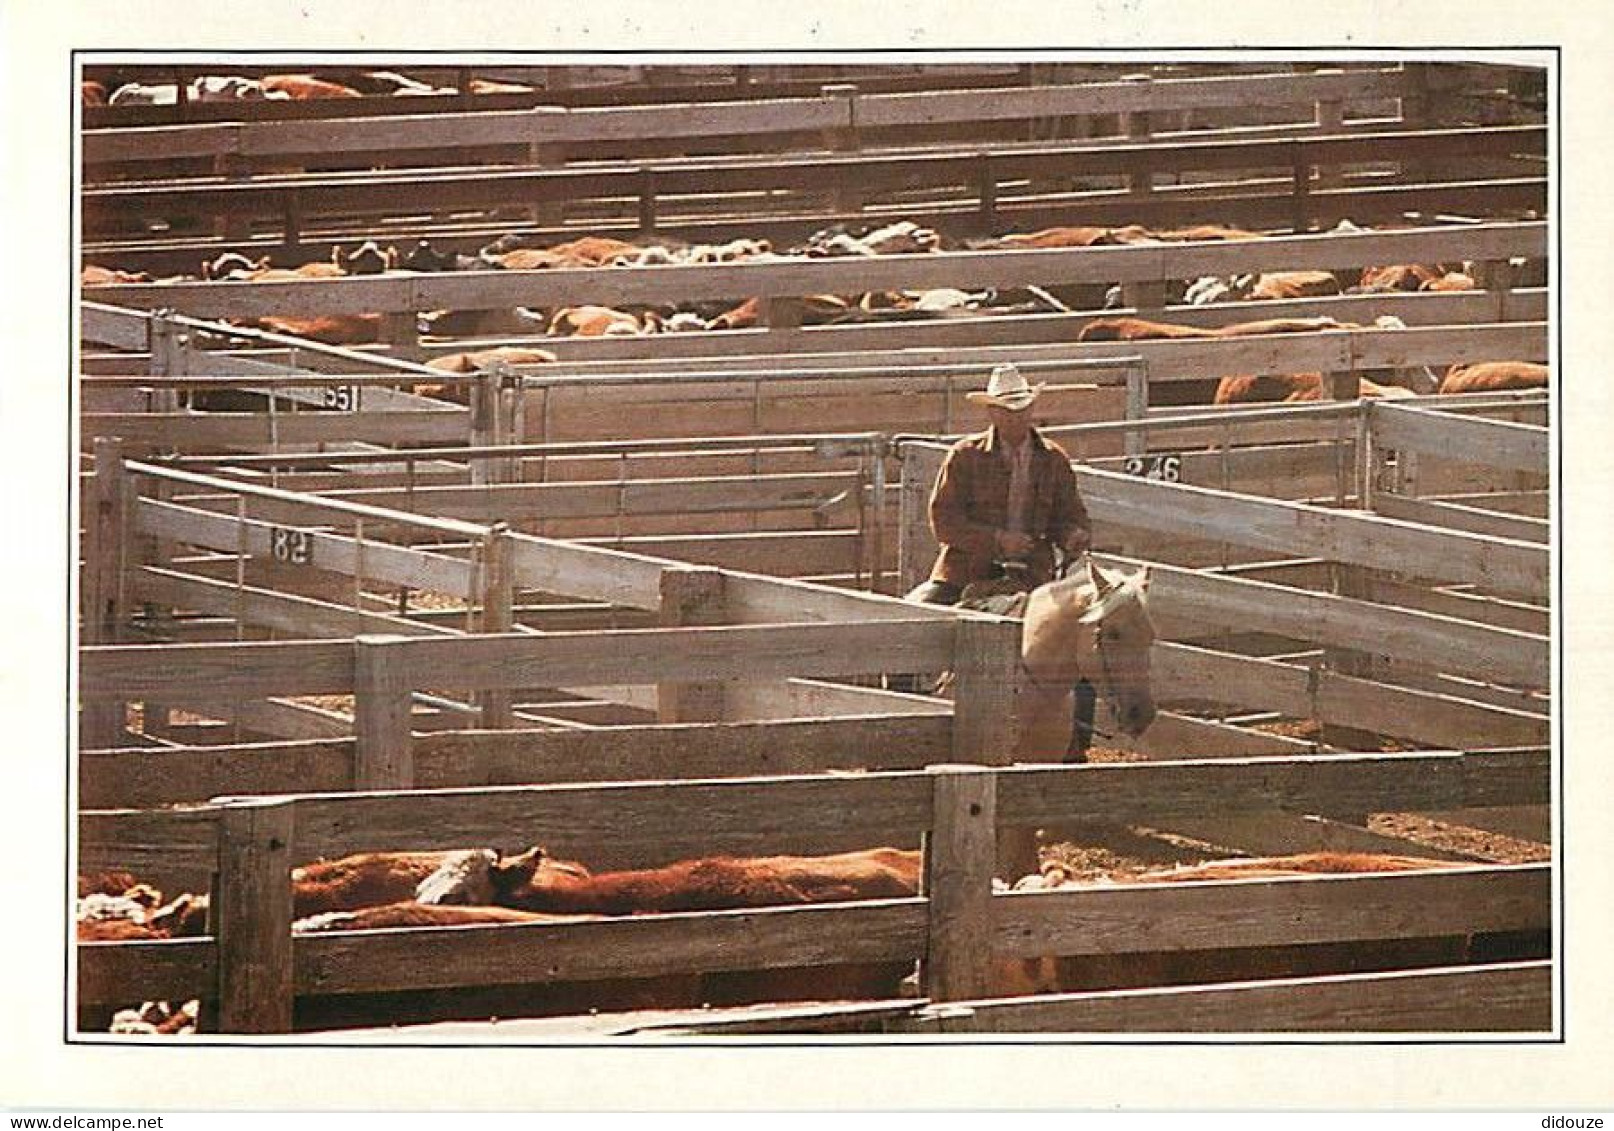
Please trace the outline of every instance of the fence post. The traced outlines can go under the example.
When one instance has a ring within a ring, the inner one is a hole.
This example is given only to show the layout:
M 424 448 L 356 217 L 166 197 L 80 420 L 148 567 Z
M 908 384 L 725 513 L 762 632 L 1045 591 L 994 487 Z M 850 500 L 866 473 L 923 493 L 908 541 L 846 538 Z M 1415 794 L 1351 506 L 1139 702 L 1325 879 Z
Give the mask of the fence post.
M 845 125 L 824 130 L 824 147 L 838 153 L 857 153 L 861 148 L 858 117 L 858 86 L 849 82 L 821 85 L 820 92 L 823 98 L 845 102 Z M 838 178 L 835 193 L 835 204 L 838 211 L 861 212 L 866 202 L 856 177 L 850 179 Z
M 539 169 L 564 170 L 568 160 L 568 149 L 564 139 L 564 127 L 570 110 L 566 106 L 536 107 L 530 112 L 534 115 L 534 135 L 527 145 L 527 159 L 529 164 Z M 557 227 L 565 222 L 565 202 L 563 196 L 545 193 L 529 210 L 530 221 L 542 227 Z M 571 84 L 564 67 L 551 67 L 545 82 L 545 91 L 563 91 Z
M 173 311 L 161 310 L 154 313 L 150 324 L 148 372 L 157 377 L 178 377 L 191 373 L 191 335 L 169 321 Z M 125 575 L 131 574 L 144 561 L 166 566 L 177 553 L 178 545 L 171 540 L 133 534 L 134 527 L 133 480 L 124 477 L 125 509 L 130 526 L 126 533 Z M 169 707 L 159 699 L 143 701 L 141 731 L 150 737 L 165 737 L 168 731 Z M 166 636 L 172 623 L 172 609 L 147 602 L 143 606 L 146 626 L 159 637 Z M 151 412 L 174 413 L 179 410 L 179 392 L 174 388 L 158 387 L 150 395 Z M 172 494 L 173 485 L 165 480 L 151 483 L 152 496 L 162 500 Z
M 482 538 L 481 551 L 482 570 L 479 603 L 481 610 L 480 631 L 484 633 L 505 633 L 513 630 L 513 574 L 511 566 L 511 534 L 509 524 L 501 521 L 494 523 Z M 477 693 L 480 712 L 479 726 L 486 729 L 506 729 L 512 725 L 512 695 L 510 689 L 489 689 Z
M 1148 142 L 1152 136 L 1151 112 L 1146 109 L 1122 111 L 1121 123 L 1127 139 L 1134 142 Z M 1130 194 L 1151 194 L 1154 188 L 1152 168 L 1127 173 L 1127 187 Z M 1143 90 L 1151 92 L 1152 76 L 1145 74 L 1126 76 L 1124 81 L 1140 84 Z
M 411 361 L 418 361 L 424 356 L 419 342 L 418 315 L 414 310 L 384 312 L 381 317 L 381 340 L 389 349 L 392 355 Z
M 125 550 L 129 516 L 125 504 L 125 477 L 119 439 L 97 436 L 93 442 L 95 468 L 82 509 L 85 562 L 82 607 L 82 642 L 88 644 L 117 644 L 125 617 L 123 594 Z M 122 699 L 101 699 L 83 703 L 80 733 L 81 748 L 104 748 L 120 745 L 125 728 L 126 709 Z
M 979 199 L 979 209 L 977 217 L 978 234 L 983 237 L 989 237 L 995 235 L 997 224 L 997 175 L 990 151 L 983 151 L 977 158 L 977 183 Z
M 1432 86 L 1433 68 L 1431 63 L 1404 63 L 1405 81 L 1401 103 L 1403 128 L 1415 131 L 1429 130 L 1436 126 L 1436 110 Z M 1439 168 L 1427 158 L 1414 158 L 1403 163 L 1400 172 L 1400 179 L 1415 184 L 1426 184 Z
M 955 762 L 992 766 L 1009 766 L 1016 761 L 1021 731 L 1020 707 L 1022 623 L 1014 620 L 961 617 L 956 622 L 953 669 L 953 734 L 952 755 Z M 1010 879 L 1039 870 L 1034 828 L 1014 828 L 1000 831 L 997 860 L 998 874 Z
M 1344 130 L 1344 102 L 1337 98 L 1318 100 L 1315 104 L 1315 119 L 1318 132 L 1327 135 L 1337 135 Z M 1332 163 L 1318 166 L 1318 189 L 1338 188 L 1342 183 L 1343 174 L 1340 166 Z M 1318 75 L 1343 75 L 1343 70 L 1333 67 L 1322 67 L 1313 72 Z
M 983 767 L 963 765 L 934 765 L 926 768 L 932 779 L 932 818 L 924 837 L 921 893 L 927 898 L 928 922 L 927 948 L 919 973 L 924 993 L 931 1001 L 953 1001 L 984 997 L 988 993 L 993 944 L 992 881 L 995 861 L 996 773 Z
M 357 790 L 410 789 L 413 785 L 413 753 L 410 721 L 412 682 L 399 645 L 408 638 L 394 635 L 366 634 L 355 637 L 354 703 L 355 753 L 354 782 Z
M 226 1033 L 283 1033 L 291 1031 L 294 999 L 292 935 L 293 891 L 290 873 L 295 808 L 290 800 L 249 799 L 239 802 L 227 802 L 219 809 L 217 879 L 210 903 L 211 930 L 216 939 L 219 1029 Z
M 1128 421 L 1145 421 L 1148 415 L 1149 383 L 1147 361 L 1126 368 L 1126 397 L 1125 416 Z M 1141 429 L 1130 429 L 1126 432 L 1123 444 L 1123 454 L 1130 456 L 1141 456 L 1146 452 L 1148 441 L 1147 433 Z
M 1168 288 L 1165 280 L 1143 280 L 1123 283 L 1121 288 L 1123 305 L 1131 308 L 1141 317 L 1148 317 L 1159 314 L 1167 304 Z
M 501 444 L 499 410 L 500 375 L 495 369 L 489 368 L 477 371 L 470 392 L 470 443 L 472 447 L 493 447 Z M 498 481 L 497 461 L 488 457 L 477 457 L 470 460 L 470 478 L 474 485 L 485 485 Z
M 725 624 L 726 616 L 723 572 L 713 567 L 669 567 L 662 570 L 660 576 L 660 623 L 667 628 Z M 658 721 L 663 722 L 717 722 L 726 718 L 725 686 L 721 681 L 687 683 L 664 683 L 657 686 Z

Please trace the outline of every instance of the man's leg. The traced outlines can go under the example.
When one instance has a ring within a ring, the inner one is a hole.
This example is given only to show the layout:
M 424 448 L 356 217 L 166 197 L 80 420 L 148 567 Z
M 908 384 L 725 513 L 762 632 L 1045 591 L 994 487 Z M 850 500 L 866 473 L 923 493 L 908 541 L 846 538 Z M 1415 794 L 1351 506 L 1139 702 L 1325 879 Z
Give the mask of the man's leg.
M 962 586 L 950 582 L 934 580 L 927 580 L 916 587 L 903 598 L 909 602 L 950 606 L 957 603 L 962 595 Z
M 1065 759 L 1066 763 L 1085 763 L 1094 731 L 1096 707 L 1096 692 L 1091 683 L 1084 679 L 1077 682 L 1073 688 L 1073 714 L 1071 736 Z
M 946 581 L 927 580 L 909 592 L 903 599 L 916 603 L 951 606 L 957 603 L 962 595 L 962 586 Z M 885 682 L 888 690 L 919 694 L 928 689 L 921 686 L 921 678 L 915 674 L 888 674 Z

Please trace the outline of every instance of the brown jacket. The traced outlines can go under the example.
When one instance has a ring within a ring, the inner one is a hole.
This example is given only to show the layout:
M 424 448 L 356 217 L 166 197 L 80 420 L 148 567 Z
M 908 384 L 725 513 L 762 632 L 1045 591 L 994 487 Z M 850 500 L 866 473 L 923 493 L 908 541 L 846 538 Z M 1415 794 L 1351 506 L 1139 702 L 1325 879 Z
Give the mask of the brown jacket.
M 997 553 L 996 534 L 1006 526 L 1010 470 L 992 429 L 956 443 L 941 469 L 929 503 L 930 522 L 942 549 L 931 572 L 931 580 L 963 585 L 994 576 Z M 1031 584 L 1042 584 L 1052 576 L 1055 545 L 1061 545 L 1074 529 L 1089 529 L 1089 520 L 1066 452 L 1033 429 L 1028 439 L 1033 445 L 1027 531 L 1037 542 L 1028 560 Z

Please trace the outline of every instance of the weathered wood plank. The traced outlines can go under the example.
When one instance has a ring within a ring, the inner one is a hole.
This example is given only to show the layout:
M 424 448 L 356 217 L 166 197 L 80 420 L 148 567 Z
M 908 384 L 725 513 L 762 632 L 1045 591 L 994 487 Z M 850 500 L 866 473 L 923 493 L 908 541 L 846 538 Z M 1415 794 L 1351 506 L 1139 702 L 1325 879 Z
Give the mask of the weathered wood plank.
M 954 1000 L 982 995 L 988 991 L 993 949 L 992 879 L 999 864 L 998 839 L 996 835 L 995 778 L 981 767 L 953 765 L 931 767 L 933 817 L 924 838 L 924 862 L 921 888 L 928 906 L 928 940 L 920 970 L 921 985 L 932 1000 Z
M 131 699 L 147 696 L 177 700 L 204 690 L 208 698 L 245 699 L 274 695 L 348 693 L 353 689 L 352 645 L 336 642 L 248 642 L 223 644 L 127 645 L 80 649 L 80 691 L 86 698 L 119 694 Z
M 1443 459 L 1476 462 L 1508 470 L 1546 472 L 1549 456 L 1549 430 L 1544 427 L 1416 409 L 1382 402 L 1373 404 L 1369 411 L 1369 427 L 1374 445 L 1384 448 L 1411 451 Z
M 1331 875 L 1202 883 L 1116 885 L 1044 892 L 1009 893 L 992 897 L 999 952 L 1007 956 L 1080 955 L 1295 945 L 1377 939 L 1414 938 L 1548 928 L 1552 918 L 1552 874 L 1548 865 L 1516 865 L 1374 875 Z
M 167 1000 L 178 1003 L 194 998 L 209 999 L 217 994 L 216 944 L 213 939 L 182 939 L 120 943 L 75 943 L 78 1004 L 117 1007 L 137 1006 L 143 1000 Z
M 1372 508 L 1375 513 L 1424 525 L 1545 545 L 1550 542 L 1551 524 L 1545 519 L 1505 514 L 1469 506 L 1419 498 L 1413 498 L 1380 491 L 1372 496 Z
M 417 687 L 451 672 L 456 683 L 481 688 L 640 684 L 682 679 L 750 679 L 804 675 L 871 675 L 916 663 L 944 669 L 952 660 L 954 628 L 948 621 L 916 620 L 866 623 L 747 625 L 531 635 L 515 634 L 449 639 L 408 639 L 395 644 Z
M 131 576 L 129 590 L 138 599 L 146 602 L 237 618 L 244 624 L 273 629 L 302 637 L 341 636 L 365 632 L 386 632 L 426 636 L 452 634 L 451 629 L 378 612 L 342 607 L 328 602 L 249 585 L 238 588 L 228 581 L 201 578 L 148 566 Z
M 513 982 L 560 982 L 715 971 L 912 960 L 924 947 L 926 912 L 924 900 L 911 899 L 694 913 L 651 914 L 614 919 L 475 927 L 335 933 L 296 938 L 297 990 L 303 994 L 347 993 L 507 984 Z
M 1055 996 L 1018 1001 L 1011 999 L 919 1011 L 912 1019 L 888 1022 L 887 1032 L 1238 1033 L 1289 1032 L 1507 1032 L 1551 1032 L 1554 1014 L 1552 963 L 1528 963 L 1198 987 Z
M 354 638 L 354 749 L 353 778 L 355 788 L 362 790 L 408 789 L 415 785 L 411 728 L 412 689 L 418 685 L 419 676 L 410 667 L 400 645 L 404 637 L 366 634 Z
M 482 731 L 437 733 L 417 739 L 416 775 L 421 788 L 463 787 L 535 783 L 590 782 L 817 773 L 832 769 L 913 770 L 950 757 L 951 720 L 946 716 L 894 715 L 731 723 L 718 725 L 684 724 L 621 727 L 600 731 Z
M 1437 529 L 1387 518 L 1291 502 L 1253 498 L 1232 493 L 1077 468 L 1080 487 L 1094 520 L 1227 542 L 1260 550 L 1320 557 L 1349 564 L 1527 594 L 1546 593 L 1550 560 L 1546 546 Z
M 886 844 L 917 846 L 919 832 L 930 820 L 929 782 L 923 774 L 870 773 L 848 777 L 743 779 L 662 784 L 573 785 L 357 795 L 316 795 L 297 800 L 299 852 L 309 856 L 336 856 L 359 850 L 448 848 L 487 843 L 514 850 L 539 842 L 561 855 L 584 859 L 594 868 L 641 866 L 710 854 L 761 855 L 785 852 L 830 852 Z M 779 812 L 795 814 L 788 827 L 777 826 Z
M 286 793 L 312 790 L 333 791 L 349 788 L 353 780 L 353 739 L 196 746 L 160 749 L 136 748 L 80 751 L 78 767 L 78 806 L 84 809 L 151 808 L 178 803 L 199 803 L 211 796 Z
M 1275 809 L 1299 813 L 1418 811 L 1474 806 L 1540 803 L 1546 800 L 1550 778 L 1547 751 L 1537 749 L 1523 752 L 1312 755 L 1307 757 L 1134 764 L 1097 764 L 1056 768 L 1027 767 L 1002 770 L 998 786 L 999 821 L 1006 824 L 1072 824 L 1084 822 L 1129 822 L 1168 827 L 1175 817 L 1198 817 Z
M 1292 718 L 1312 718 L 1326 725 L 1341 725 L 1405 738 L 1436 747 L 1454 748 L 1543 744 L 1548 740 L 1549 721 L 1545 716 L 1485 706 L 1325 671 L 1317 671 L 1271 660 L 1161 643 L 1155 646 L 1151 673 L 1158 689 L 1169 689 L 1172 696 L 1276 711 Z
M 129 444 L 190 452 L 213 452 L 221 450 L 267 451 L 283 446 L 359 441 L 383 443 L 461 443 L 469 439 L 465 419 L 457 415 L 427 410 L 382 410 L 358 413 L 306 412 L 276 414 L 197 412 L 86 413 L 81 417 L 84 434 L 122 436 Z
M 448 556 L 370 539 L 360 546 L 356 537 L 310 528 L 333 519 L 309 510 L 299 526 L 307 538 L 307 557 L 309 566 L 353 575 L 358 568 L 361 553 L 364 574 L 369 579 L 440 592 L 466 594 L 470 588 L 470 564 Z M 256 558 L 273 559 L 277 522 L 215 513 L 152 499 L 140 499 L 135 512 L 137 528 L 143 532 L 211 549 L 234 553 L 242 550 Z
M 286 801 L 226 805 L 219 813 L 218 881 L 209 906 L 209 927 L 216 940 L 219 1031 L 226 1033 L 286 1033 L 292 1029 L 294 971 L 291 932 L 293 915 L 292 858 L 295 807 Z

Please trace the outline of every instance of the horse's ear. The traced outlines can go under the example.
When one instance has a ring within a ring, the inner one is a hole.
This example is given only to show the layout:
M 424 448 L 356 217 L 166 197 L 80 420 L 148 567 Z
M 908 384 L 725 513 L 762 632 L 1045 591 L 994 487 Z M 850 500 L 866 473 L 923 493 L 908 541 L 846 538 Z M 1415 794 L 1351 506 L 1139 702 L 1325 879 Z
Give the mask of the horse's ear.
M 1098 565 L 1089 557 L 1088 562 L 1089 574 L 1094 586 L 1097 597 L 1101 599 L 1105 597 L 1114 586 L 1114 580 L 1106 575 Z

